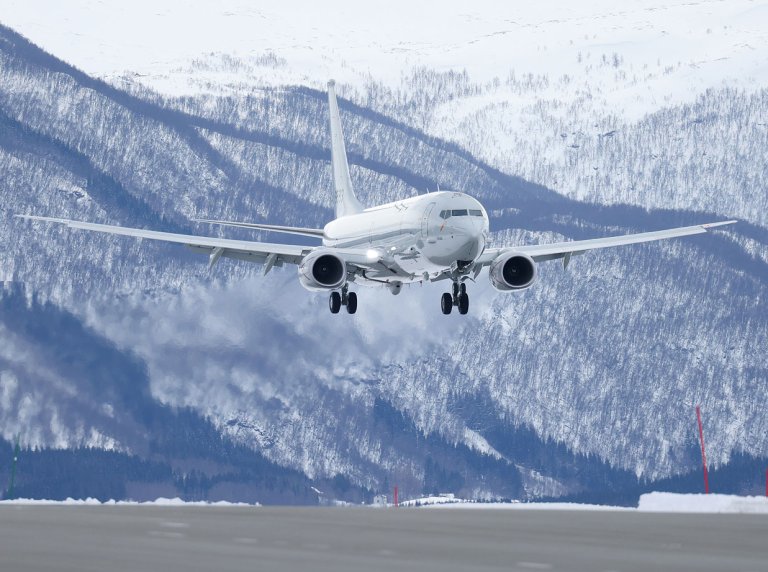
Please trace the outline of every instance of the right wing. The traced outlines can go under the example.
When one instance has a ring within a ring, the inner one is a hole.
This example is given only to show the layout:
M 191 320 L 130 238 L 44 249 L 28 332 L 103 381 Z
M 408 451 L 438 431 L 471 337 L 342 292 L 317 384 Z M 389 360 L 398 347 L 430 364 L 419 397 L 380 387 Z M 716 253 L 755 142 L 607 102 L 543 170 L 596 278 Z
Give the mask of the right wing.
M 31 220 L 62 224 L 70 228 L 87 230 L 112 234 L 157 240 L 183 244 L 198 252 L 209 254 L 211 267 L 222 257 L 226 257 L 265 263 L 265 274 L 274 266 L 281 266 L 285 262 L 293 264 L 299 264 L 305 255 L 314 249 L 307 246 L 265 243 L 172 233 L 77 221 L 65 219 L 27 215 L 16 215 L 16 217 Z

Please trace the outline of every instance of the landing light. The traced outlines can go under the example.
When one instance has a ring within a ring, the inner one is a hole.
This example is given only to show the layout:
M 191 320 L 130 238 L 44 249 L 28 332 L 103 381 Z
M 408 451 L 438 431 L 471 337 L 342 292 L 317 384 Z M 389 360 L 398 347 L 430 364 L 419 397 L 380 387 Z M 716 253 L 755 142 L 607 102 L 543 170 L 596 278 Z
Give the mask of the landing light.
M 373 249 L 369 249 L 368 251 L 367 249 L 366 255 L 369 260 L 374 260 L 380 257 L 380 252 L 377 250 Z

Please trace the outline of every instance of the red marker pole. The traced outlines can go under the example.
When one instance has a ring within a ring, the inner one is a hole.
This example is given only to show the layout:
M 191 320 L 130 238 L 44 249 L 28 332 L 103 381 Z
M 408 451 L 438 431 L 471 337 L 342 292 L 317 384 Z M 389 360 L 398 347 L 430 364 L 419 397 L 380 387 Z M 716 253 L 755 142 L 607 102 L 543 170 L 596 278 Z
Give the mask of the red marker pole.
M 705 489 L 705 494 L 709 494 L 708 472 L 705 451 L 705 447 L 702 422 L 700 410 L 700 406 L 696 405 L 696 410 L 700 440 L 701 445 L 701 449 L 703 468 L 704 479 Z
M 400 506 L 398 504 L 398 487 L 399 486 L 395 485 L 394 490 L 394 506 L 396 507 Z
M 768 497 L 768 469 L 766 469 L 766 497 Z

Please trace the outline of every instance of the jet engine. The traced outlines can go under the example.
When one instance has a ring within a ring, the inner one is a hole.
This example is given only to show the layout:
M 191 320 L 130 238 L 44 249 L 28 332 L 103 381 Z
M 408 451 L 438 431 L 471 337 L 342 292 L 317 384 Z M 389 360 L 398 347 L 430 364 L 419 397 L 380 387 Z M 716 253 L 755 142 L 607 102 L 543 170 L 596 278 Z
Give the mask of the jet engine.
M 333 290 L 341 287 L 346 283 L 347 273 L 345 261 L 328 249 L 317 249 L 304 257 L 298 268 L 300 283 L 308 290 L 316 291 Z
M 497 290 L 504 291 L 521 290 L 530 287 L 536 279 L 537 275 L 536 268 L 536 264 L 532 258 L 525 254 L 513 252 L 509 252 L 501 255 L 494 259 L 490 266 L 489 275 L 492 284 Z

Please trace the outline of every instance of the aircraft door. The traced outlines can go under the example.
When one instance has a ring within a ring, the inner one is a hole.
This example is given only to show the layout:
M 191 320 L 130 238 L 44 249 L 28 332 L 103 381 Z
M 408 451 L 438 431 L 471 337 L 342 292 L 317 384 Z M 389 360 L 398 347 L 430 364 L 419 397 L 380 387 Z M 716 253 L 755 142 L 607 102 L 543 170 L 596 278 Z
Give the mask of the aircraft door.
M 436 203 L 432 202 L 425 208 L 424 214 L 422 218 L 421 229 L 422 238 L 425 240 L 429 238 L 429 220 L 432 213 L 434 209 Z

